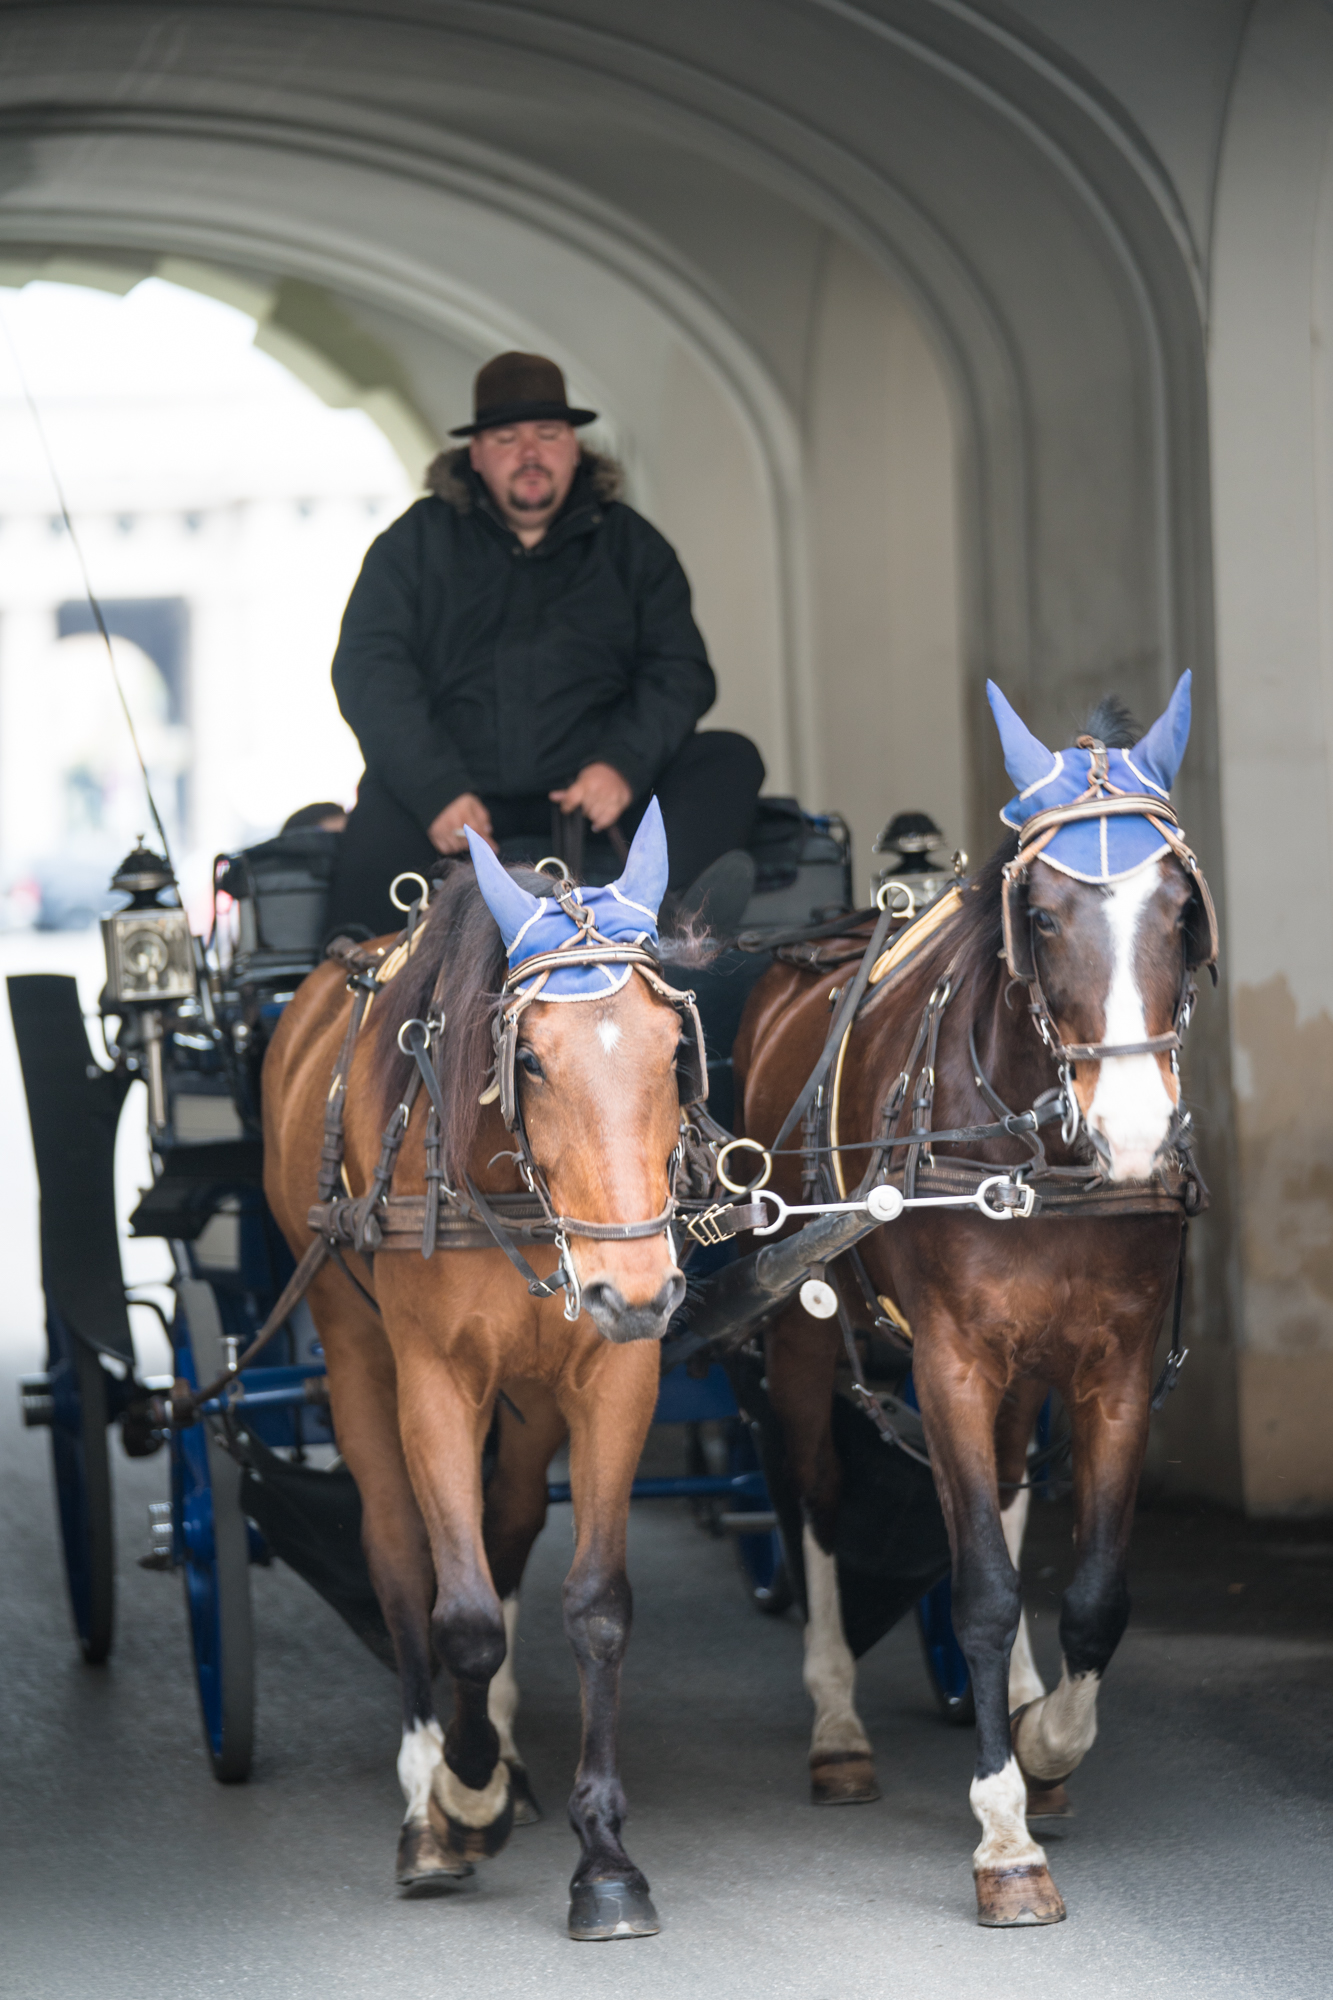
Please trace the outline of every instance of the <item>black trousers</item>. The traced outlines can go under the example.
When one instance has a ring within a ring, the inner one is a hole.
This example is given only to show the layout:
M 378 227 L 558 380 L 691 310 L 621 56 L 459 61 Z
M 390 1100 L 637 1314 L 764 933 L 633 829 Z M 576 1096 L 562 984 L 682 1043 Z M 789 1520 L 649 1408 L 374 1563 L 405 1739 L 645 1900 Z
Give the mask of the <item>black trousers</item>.
M 727 730 L 694 733 L 661 773 L 651 790 L 628 807 L 617 826 L 622 839 L 632 838 L 651 796 L 656 793 L 663 815 L 670 858 L 669 888 L 682 891 L 720 854 L 748 844 L 765 769 L 758 749 L 745 737 Z M 404 918 L 389 900 L 389 885 L 398 873 L 412 869 L 426 877 L 439 857 L 422 828 L 375 775 L 365 773 L 342 839 L 331 891 L 328 932 L 375 936 L 400 929 Z M 505 861 L 534 860 L 554 850 L 552 802 L 543 795 L 483 798 Z M 609 879 L 619 871 L 615 848 L 609 837 L 587 832 L 584 863 L 588 879 Z

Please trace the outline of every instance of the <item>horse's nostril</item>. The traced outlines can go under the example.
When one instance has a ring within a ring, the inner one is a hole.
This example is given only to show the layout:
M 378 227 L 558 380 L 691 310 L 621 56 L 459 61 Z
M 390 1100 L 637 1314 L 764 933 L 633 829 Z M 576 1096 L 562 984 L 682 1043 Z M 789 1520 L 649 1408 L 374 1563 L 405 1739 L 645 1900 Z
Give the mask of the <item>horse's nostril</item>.
M 594 1313 L 605 1313 L 614 1318 L 624 1315 L 628 1308 L 627 1301 L 615 1286 L 606 1281 L 598 1280 L 583 1289 L 583 1303 Z
M 681 1272 L 675 1271 L 661 1288 L 651 1304 L 649 1310 L 668 1317 L 675 1312 L 683 1301 L 686 1290 L 686 1280 Z
M 621 1327 L 640 1327 L 660 1331 L 661 1323 L 677 1309 L 685 1296 L 686 1282 L 682 1273 L 674 1271 L 652 1299 L 638 1306 L 631 1306 L 616 1286 L 605 1280 L 597 1280 L 583 1288 L 583 1302 L 595 1318 Z

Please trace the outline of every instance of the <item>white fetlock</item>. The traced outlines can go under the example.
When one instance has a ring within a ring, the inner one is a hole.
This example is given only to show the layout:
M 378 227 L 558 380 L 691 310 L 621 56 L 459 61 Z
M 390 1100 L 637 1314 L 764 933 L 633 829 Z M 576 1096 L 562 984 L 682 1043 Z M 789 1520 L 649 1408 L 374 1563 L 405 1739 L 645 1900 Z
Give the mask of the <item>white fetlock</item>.
M 1044 1684 L 1037 1671 L 1033 1657 L 1025 1612 L 1020 1611 L 1018 1630 L 1011 1653 L 1009 1668 L 1008 1701 L 1010 1712 L 1036 1700 L 1045 1693 Z M 1020 1571 L 1022 1546 L 1029 1512 L 1030 1490 L 1024 1487 L 1015 1494 L 1001 1516 L 1002 1529 L 1008 1554 L 1016 1571 Z
M 465 1786 L 442 1758 L 433 1776 L 432 1791 L 437 1806 L 458 1825 L 468 1828 L 490 1827 L 501 1815 L 509 1793 L 509 1769 L 503 1759 L 499 1760 L 486 1786 L 476 1790 Z
M 838 1592 L 835 1558 L 824 1553 L 807 1525 L 803 1535 L 808 1615 L 804 1638 L 804 1685 L 815 1707 L 810 1756 L 812 1764 L 824 1758 L 852 1753 L 871 1756 L 871 1744 L 854 1707 L 855 1662 L 844 1636 Z
M 425 1821 L 436 1771 L 443 1766 L 443 1732 L 438 1720 L 431 1718 L 404 1730 L 397 1762 L 397 1772 L 406 1802 L 405 1823 Z
M 498 1734 L 501 1757 L 509 1764 L 523 1765 L 514 1738 L 514 1723 L 519 1703 L 519 1692 L 514 1666 L 514 1658 L 519 1612 L 519 1598 L 515 1591 L 502 1604 L 506 1641 L 505 1659 L 489 1684 L 487 1703 L 488 1717 Z
M 1011 1756 L 999 1772 L 973 1781 L 968 1795 L 971 1808 L 982 1828 L 982 1840 L 972 1855 L 974 1871 L 1046 1866 L 1046 1856 L 1040 1845 L 1031 1837 L 1026 1821 L 1027 1787 L 1016 1758 Z
M 1033 1702 L 1020 1719 L 1015 1734 L 1015 1750 L 1025 1772 L 1040 1783 L 1049 1784 L 1065 1777 L 1078 1766 L 1095 1740 L 1097 1729 L 1096 1701 L 1101 1678 L 1090 1672 L 1071 1677 L 1066 1666 L 1055 1690 Z

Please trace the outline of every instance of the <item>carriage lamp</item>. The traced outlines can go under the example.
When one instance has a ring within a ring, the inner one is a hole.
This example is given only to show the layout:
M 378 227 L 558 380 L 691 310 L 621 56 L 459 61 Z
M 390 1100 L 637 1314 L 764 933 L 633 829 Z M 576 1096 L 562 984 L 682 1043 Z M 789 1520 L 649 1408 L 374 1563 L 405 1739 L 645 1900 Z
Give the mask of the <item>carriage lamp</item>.
M 136 1019 L 146 1058 L 150 1126 L 155 1136 L 166 1130 L 167 1112 L 162 1053 L 162 1008 L 193 996 L 196 989 L 194 950 L 187 913 L 179 904 L 164 907 L 159 898 L 165 890 L 179 895 L 169 863 L 140 844 L 123 860 L 112 879 L 111 889 L 131 896 L 130 906 L 101 919 L 108 980 L 101 1001 L 103 1012 L 132 1014 Z
M 944 835 L 928 815 L 914 811 L 896 814 L 874 843 L 873 852 L 891 856 L 891 862 L 872 879 L 872 894 L 880 910 L 891 904 L 897 914 L 909 919 L 933 900 L 966 868 L 966 855 L 955 855 L 951 872 L 932 857 L 932 851 L 943 843 Z
M 122 862 L 111 879 L 111 890 L 131 896 L 129 906 L 101 919 L 108 981 L 103 998 L 104 1009 L 114 1012 L 119 1006 L 154 1007 L 187 999 L 195 993 L 194 953 L 187 914 L 178 904 L 164 907 L 160 899 L 164 890 L 178 894 L 170 864 L 140 843 Z
M 187 914 L 183 909 L 130 908 L 101 919 L 108 974 L 104 1005 L 114 1007 L 118 1005 L 157 1006 L 186 999 L 195 993 L 195 979 L 192 944 Z

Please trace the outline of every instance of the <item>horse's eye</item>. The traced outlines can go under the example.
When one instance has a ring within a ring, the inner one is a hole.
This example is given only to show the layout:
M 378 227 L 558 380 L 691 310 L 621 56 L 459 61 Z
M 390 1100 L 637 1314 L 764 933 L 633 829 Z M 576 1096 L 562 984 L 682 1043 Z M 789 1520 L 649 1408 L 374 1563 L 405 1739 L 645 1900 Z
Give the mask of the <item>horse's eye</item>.
M 516 1053 L 516 1062 L 528 1076 L 538 1079 L 543 1078 L 544 1074 L 540 1061 L 534 1051 L 528 1047 L 522 1047 Z
M 1048 911 L 1042 908 L 1035 908 L 1032 913 L 1034 925 L 1043 935 L 1053 936 L 1059 933 L 1059 924 L 1055 917 Z

